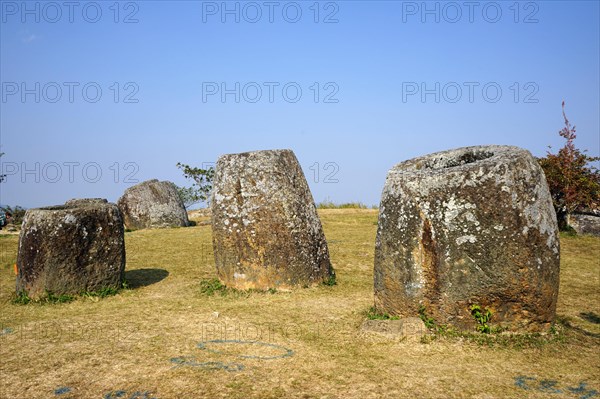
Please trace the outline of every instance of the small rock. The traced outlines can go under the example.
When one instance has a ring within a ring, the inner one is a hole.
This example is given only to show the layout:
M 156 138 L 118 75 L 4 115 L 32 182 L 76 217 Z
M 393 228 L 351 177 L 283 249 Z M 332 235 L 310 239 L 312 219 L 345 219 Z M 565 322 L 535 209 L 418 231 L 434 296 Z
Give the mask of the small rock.
M 569 218 L 569 223 L 578 234 L 588 234 L 600 237 L 600 216 L 596 216 L 591 214 L 572 214 Z

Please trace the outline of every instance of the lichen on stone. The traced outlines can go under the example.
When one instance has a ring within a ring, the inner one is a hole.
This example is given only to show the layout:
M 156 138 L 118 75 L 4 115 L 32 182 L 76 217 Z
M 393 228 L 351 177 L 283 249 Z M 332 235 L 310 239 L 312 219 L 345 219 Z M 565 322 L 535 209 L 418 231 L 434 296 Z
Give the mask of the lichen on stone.
M 495 311 L 497 321 L 510 329 L 536 330 L 548 326 L 554 316 L 558 287 L 559 247 L 556 220 L 548 188 L 541 168 L 528 151 L 508 146 L 482 146 L 463 148 L 436 153 L 400 163 L 389 171 L 382 194 L 376 244 L 375 271 L 375 305 L 383 312 L 405 317 L 415 316 L 422 305 L 440 321 L 467 328 L 473 323 L 467 306 L 474 301 Z
M 330 278 L 333 274 L 326 242 L 310 190 L 295 155 L 289 150 L 272 150 L 225 155 L 219 158 L 216 169 L 211 203 L 212 213 L 213 243 L 218 277 L 226 285 L 241 289 L 287 289 L 318 284 Z

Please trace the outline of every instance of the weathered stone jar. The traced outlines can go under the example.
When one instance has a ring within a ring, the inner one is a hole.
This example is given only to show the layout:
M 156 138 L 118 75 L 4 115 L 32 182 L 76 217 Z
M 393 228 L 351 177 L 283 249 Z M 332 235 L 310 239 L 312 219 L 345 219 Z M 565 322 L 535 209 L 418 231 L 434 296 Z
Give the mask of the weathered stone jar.
M 543 171 L 528 151 L 512 146 L 478 146 L 441 152 L 417 158 L 398 164 L 389 171 L 382 194 L 376 242 L 374 275 L 375 305 L 378 310 L 396 315 L 408 317 L 424 312 L 439 323 L 470 330 L 478 325 L 469 309 L 474 304 L 493 313 L 489 324 L 515 331 L 535 331 L 547 328 L 554 318 L 559 284 L 559 239 L 555 213 Z
M 124 230 L 122 216 L 116 205 L 100 199 L 69 200 L 66 205 L 27 210 L 20 235 L 17 262 L 18 273 L 16 283 L 17 292 L 26 292 L 30 298 L 37 299 L 45 295 L 47 291 L 56 294 L 75 294 L 87 291 L 96 291 L 106 288 L 120 288 L 123 280 L 125 264 Z
M 330 263 L 327 244 L 311 193 L 297 159 L 291 150 L 270 150 L 224 155 L 219 158 L 216 167 L 211 206 L 212 210 L 213 245 L 218 277 L 225 285 L 240 289 L 255 289 L 266 290 L 271 288 L 284 289 L 315 285 L 333 277 L 333 270 Z
M 185 227 L 189 225 L 188 215 L 174 183 L 167 181 L 160 181 L 153 179 L 128 188 L 123 195 L 118 201 L 118 205 L 123 215 L 126 228 L 134 230 L 138 229 L 151 228 Z

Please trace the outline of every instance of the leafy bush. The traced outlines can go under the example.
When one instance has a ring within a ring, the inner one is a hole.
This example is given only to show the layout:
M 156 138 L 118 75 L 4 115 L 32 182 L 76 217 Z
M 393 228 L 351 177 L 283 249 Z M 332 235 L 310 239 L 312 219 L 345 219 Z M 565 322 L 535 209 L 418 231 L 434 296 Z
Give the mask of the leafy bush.
M 559 135 L 567 140 L 565 144 L 556 155 L 548 151 L 547 156 L 538 160 L 546 176 L 560 229 L 569 230 L 569 217 L 573 212 L 588 209 L 597 209 L 600 205 L 600 171 L 589 163 L 600 160 L 600 157 L 592 157 L 585 154 L 586 150 L 581 151 L 575 147 L 574 141 L 576 137 L 576 127 L 572 126 L 566 116 L 564 108 L 564 100 L 562 104 L 565 127 L 559 131 Z
M 482 309 L 479 305 L 473 304 L 470 308 L 471 314 L 478 324 L 476 328 L 479 332 L 487 334 L 491 333 L 491 328 L 488 324 L 492 317 L 492 312 L 488 309 Z

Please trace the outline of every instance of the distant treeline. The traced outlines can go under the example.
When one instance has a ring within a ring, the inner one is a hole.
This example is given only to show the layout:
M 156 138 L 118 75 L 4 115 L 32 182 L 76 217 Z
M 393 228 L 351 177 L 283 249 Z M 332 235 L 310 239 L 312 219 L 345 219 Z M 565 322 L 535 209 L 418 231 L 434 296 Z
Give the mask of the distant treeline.
M 345 209 L 349 208 L 362 209 L 375 209 L 379 208 L 376 205 L 368 206 L 360 202 L 354 202 L 338 204 L 328 200 L 316 204 L 318 209 Z

